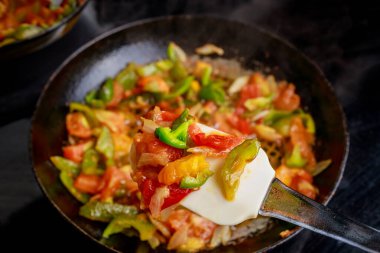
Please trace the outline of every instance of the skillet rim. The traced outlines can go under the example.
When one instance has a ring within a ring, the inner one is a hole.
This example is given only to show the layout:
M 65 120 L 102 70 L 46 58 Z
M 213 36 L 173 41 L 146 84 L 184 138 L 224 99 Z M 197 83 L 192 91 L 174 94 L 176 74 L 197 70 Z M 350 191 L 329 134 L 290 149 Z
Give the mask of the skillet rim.
M 315 61 L 311 59 L 287 40 L 257 25 L 230 18 L 226 18 L 210 14 L 200 14 L 196 15 L 184 14 L 182 15 L 172 15 L 155 17 L 139 20 L 116 27 L 92 39 L 80 47 L 69 56 L 62 63 L 51 75 L 44 86 L 37 102 L 32 116 L 29 137 L 29 158 L 31 162 L 34 176 L 40 188 L 49 201 L 64 218 L 77 229 L 93 241 L 107 249 L 114 252 L 123 253 L 123 252 L 102 243 L 88 233 L 78 225 L 73 222 L 58 206 L 50 197 L 37 174 L 35 163 L 33 156 L 33 132 L 38 110 L 45 97 L 46 92 L 52 84 L 54 80 L 65 67 L 80 54 L 96 43 L 112 35 L 127 29 L 151 23 L 174 20 L 181 20 L 210 19 L 223 22 L 233 23 L 237 26 L 245 26 L 250 29 L 254 29 L 263 34 L 283 44 L 298 55 L 313 68 L 323 81 L 330 92 L 332 101 L 336 106 L 342 119 L 341 123 L 343 128 L 344 146 L 342 161 L 339 167 L 339 174 L 329 195 L 320 203 L 326 206 L 335 194 L 342 180 L 349 152 L 350 142 L 350 138 L 348 130 L 346 117 L 342 106 L 337 97 L 333 87 Z M 304 228 L 296 226 L 294 232 L 287 237 L 279 240 L 274 243 L 254 252 L 265 252 L 273 249 L 283 244 L 298 235 Z M 90 0 L 85 1 L 87 4 Z
M 85 0 L 84 3 L 76 7 L 75 10 L 58 22 L 59 23 L 54 24 L 40 33 L 28 38 L 16 41 L 6 45 L 0 47 L 0 52 L 8 52 L 13 50 L 14 53 L 5 56 L 4 58 L 0 57 L 1 61 L 20 57 L 26 55 L 44 48 L 58 40 L 64 36 L 72 27 L 66 32 L 50 41 L 46 41 L 42 42 L 34 48 L 28 51 L 28 50 L 24 52 L 24 47 L 32 43 L 52 34 L 57 31 L 61 28 L 68 25 L 72 21 L 79 16 L 84 9 L 91 0 Z M 75 23 L 78 21 L 76 19 Z

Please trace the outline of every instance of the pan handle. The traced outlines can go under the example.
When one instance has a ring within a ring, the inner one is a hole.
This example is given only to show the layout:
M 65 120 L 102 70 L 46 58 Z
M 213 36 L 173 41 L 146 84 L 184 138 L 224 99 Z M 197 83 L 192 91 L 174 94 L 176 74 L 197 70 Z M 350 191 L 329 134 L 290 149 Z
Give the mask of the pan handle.
M 283 184 L 279 180 L 275 179 L 272 183 L 271 187 L 264 201 L 259 212 L 262 216 L 268 216 L 280 219 L 297 225 L 311 230 L 334 239 L 339 240 L 356 247 L 369 252 L 380 252 L 380 231 L 368 226 L 352 220 L 336 213 L 328 208 L 296 192 Z

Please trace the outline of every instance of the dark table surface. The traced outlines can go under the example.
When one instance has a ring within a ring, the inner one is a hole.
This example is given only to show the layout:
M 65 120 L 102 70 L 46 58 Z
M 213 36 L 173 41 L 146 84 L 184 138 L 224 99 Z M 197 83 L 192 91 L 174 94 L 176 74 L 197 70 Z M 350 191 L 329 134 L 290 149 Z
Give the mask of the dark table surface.
M 348 1 L 244 0 L 240 1 L 234 0 L 207 1 L 203 0 L 111 0 L 93 0 L 85 9 L 78 23 L 72 31 L 61 40 L 38 52 L 19 59 L 0 64 L 0 219 L 0 251 L 18 252 L 26 246 L 30 252 L 100 252 L 104 250 L 82 235 L 63 219 L 42 194 L 33 176 L 28 156 L 28 137 L 31 117 L 35 104 L 44 85 L 51 74 L 67 57 L 79 47 L 98 35 L 118 25 L 146 18 L 174 14 L 212 14 L 257 24 L 277 34 L 291 42 L 320 66 L 333 86 L 346 114 L 351 140 L 347 166 L 340 186 L 329 206 L 342 214 L 380 229 L 380 99 L 378 94 L 380 83 L 380 30 L 377 25 L 380 20 L 380 7 L 376 7 L 376 2 Z M 361 252 L 344 244 L 304 230 L 297 236 L 272 252 Z

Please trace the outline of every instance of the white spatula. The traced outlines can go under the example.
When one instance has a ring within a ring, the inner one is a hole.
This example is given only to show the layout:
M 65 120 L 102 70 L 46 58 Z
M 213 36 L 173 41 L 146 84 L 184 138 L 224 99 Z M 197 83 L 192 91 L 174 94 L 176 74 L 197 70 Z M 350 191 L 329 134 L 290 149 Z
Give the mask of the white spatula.
M 294 191 L 286 186 L 278 180 L 274 178 L 275 173 L 269 162 L 268 158 L 264 150 L 260 149 L 258 155 L 251 163 L 247 164 L 240 179 L 240 184 L 236 194 L 234 201 L 227 201 L 223 194 L 221 185 L 218 181 L 217 172 L 224 163 L 224 158 L 207 158 L 211 168 L 216 173 L 210 178 L 206 182 L 200 189 L 191 193 L 181 201 L 181 205 L 198 214 L 220 225 L 235 225 L 248 219 L 257 217 L 258 214 L 276 218 L 295 224 L 313 231 L 344 242 L 370 252 L 380 252 L 380 231 L 355 221 L 349 219 L 335 213 L 328 208 Z M 198 124 L 205 134 L 218 131 L 204 125 Z

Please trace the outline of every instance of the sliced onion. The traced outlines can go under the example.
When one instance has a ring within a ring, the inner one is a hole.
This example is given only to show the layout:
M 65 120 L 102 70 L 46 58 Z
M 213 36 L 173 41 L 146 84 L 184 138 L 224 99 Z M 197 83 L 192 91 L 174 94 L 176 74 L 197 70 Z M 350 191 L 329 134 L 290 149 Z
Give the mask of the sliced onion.
M 200 55 L 207 55 L 216 54 L 220 56 L 224 54 L 224 50 L 222 48 L 218 47 L 217 46 L 213 44 L 208 43 L 204 45 L 195 49 L 196 53 Z
M 157 188 L 151 199 L 149 206 L 149 208 L 151 212 L 153 218 L 157 218 L 160 216 L 161 208 L 164 203 L 165 198 L 166 198 L 169 196 L 170 192 L 167 186 L 163 186 L 165 187 L 161 187 Z
M 230 150 L 219 151 L 213 148 L 205 146 L 198 146 L 194 147 L 187 149 L 187 152 L 192 153 L 198 153 L 203 154 L 209 157 L 224 157 L 228 154 Z
M 209 246 L 212 248 L 219 246 L 221 244 L 225 245 L 230 240 L 231 236 L 231 231 L 229 226 L 218 226 L 215 230 L 210 242 Z
M 146 133 L 154 133 L 157 127 L 158 129 L 159 125 L 157 124 L 152 120 L 151 120 L 141 117 L 141 119 L 143 123 L 142 131 Z
M 240 91 L 247 83 L 249 79 L 249 76 L 241 76 L 237 78 L 236 78 L 229 88 L 228 90 L 228 94 L 231 95 Z
M 272 141 L 272 142 L 276 141 L 280 141 L 282 138 L 282 137 L 275 129 L 265 125 L 256 125 L 255 129 L 258 136 L 262 139 L 268 141 Z
M 172 41 L 174 52 L 175 50 L 175 53 L 178 58 L 181 62 L 186 62 L 187 60 L 187 56 L 184 50 L 176 44 L 173 42 Z
M 159 221 L 160 220 L 155 219 L 150 215 L 148 215 L 149 218 L 151 222 L 162 234 L 163 235 L 166 237 L 170 237 L 171 234 L 169 228 L 164 225 L 165 224 Z M 162 214 L 162 211 L 161 212 Z
M 167 249 L 170 250 L 176 249 L 187 242 L 188 238 L 188 225 L 185 225 L 184 227 L 176 231 L 170 239 L 168 243 Z
M 137 164 L 137 167 L 141 167 L 147 165 L 153 165 L 155 166 L 160 165 L 165 166 L 169 161 L 168 157 L 166 154 L 156 153 L 142 153 Z
M 178 203 L 176 204 L 174 204 L 162 210 L 161 211 L 160 218 L 158 218 L 162 221 L 167 221 L 170 215 L 179 205 Z

